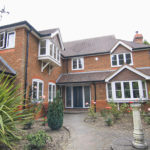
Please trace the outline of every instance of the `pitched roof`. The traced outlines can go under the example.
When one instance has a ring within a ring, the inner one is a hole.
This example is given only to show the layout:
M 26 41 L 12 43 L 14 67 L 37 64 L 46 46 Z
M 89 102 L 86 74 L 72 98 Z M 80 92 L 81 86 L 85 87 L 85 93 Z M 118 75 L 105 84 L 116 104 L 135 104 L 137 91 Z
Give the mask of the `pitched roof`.
M 122 40 L 114 38 L 116 37 L 112 35 L 108 36 L 106 36 L 94 38 L 87 39 L 75 41 L 69 42 L 64 43 L 65 51 L 62 52 L 62 53 L 65 57 L 78 56 L 91 55 L 103 53 L 109 53 L 112 48 L 116 45 L 118 41 L 121 41 L 128 45 L 133 49 L 148 48 L 150 48 L 150 46 L 149 45 L 134 43 L 136 42 Z
M 16 75 L 16 71 L 11 67 L 9 66 L 5 60 L 1 57 L 0 58 L 0 72 L 5 72 L 3 73 L 14 75 L 12 76 Z
M 106 80 L 104 79 L 111 74 L 112 74 L 112 71 L 98 71 L 96 72 L 92 72 L 78 73 L 66 74 L 62 74 L 58 80 L 57 79 L 57 84 L 61 84 L 74 83 L 90 82 L 102 81 Z

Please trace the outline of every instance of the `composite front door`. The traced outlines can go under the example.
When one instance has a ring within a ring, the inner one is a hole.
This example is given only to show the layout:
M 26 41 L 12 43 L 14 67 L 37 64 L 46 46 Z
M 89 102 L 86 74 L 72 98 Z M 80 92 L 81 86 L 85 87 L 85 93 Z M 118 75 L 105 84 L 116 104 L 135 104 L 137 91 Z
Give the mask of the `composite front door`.
M 76 108 L 82 108 L 83 106 L 83 98 L 82 94 L 83 96 L 82 91 L 82 86 L 77 86 L 73 87 L 73 101 L 74 99 L 73 103 L 73 107 Z

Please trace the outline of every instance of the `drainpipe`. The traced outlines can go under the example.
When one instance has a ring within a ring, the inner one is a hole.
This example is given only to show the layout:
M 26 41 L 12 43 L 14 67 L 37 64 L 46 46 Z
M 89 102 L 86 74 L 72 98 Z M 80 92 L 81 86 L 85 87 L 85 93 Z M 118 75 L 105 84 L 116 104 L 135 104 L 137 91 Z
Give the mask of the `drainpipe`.
M 26 96 L 27 88 L 27 84 L 28 86 L 27 80 L 28 78 L 27 77 L 28 69 L 27 71 L 28 65 L 28 57 L 29 43 L 29 32 L 30 34 L 31 30 L 28 31 L 27 29 L 27 35 L 26 48 L 26 52 L 25 65 L 25 72 L 24 85 L 24 97 L 23 108 L 25 108 L 26 100 L 27 94 Z
M 94 91 L 95 95 L 94 98 L 94 110 L 96 113 L 96 83 L 93 83 L 94 87 Z

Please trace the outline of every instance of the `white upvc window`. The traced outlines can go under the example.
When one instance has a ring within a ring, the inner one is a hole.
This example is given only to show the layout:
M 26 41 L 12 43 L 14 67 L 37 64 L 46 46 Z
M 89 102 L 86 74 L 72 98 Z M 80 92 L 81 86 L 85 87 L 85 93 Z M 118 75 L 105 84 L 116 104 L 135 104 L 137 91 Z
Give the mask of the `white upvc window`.
M 51 101 L 51 103 L 56 96 L 56 84 L 51 82 L 49 82 L 48 85 L 48 93 L 49 97 L 48 95 L 48 101 Z
M 82 57 L 74 57 L 76 58 L 72 58 L 72 70 L 83 70 L 84 68 L 84 58 Z
M 3 33 L 0 33 L 0 48 L 4 48 L 5 44 L 5 32 L 1 32 Z
M 42 40 L 41 42 L 40 40 L 40 55 L 46 55 L 46 49 L 47 43 L 46 45 L 47 41 L 46 40 Z
M 121 65 L 125 64 L 133 65 L 133 62 L 132 53 L 123 53 L 121 54 L 115 54 L 111 55 L 111 66 L 114 67 L 123 66 Z
M 38 79 L 33 79 L 32 82 L 32 99 L 36 101 L 42 101 L 43 99 L 44 84 L 44 82 L 42 80 Z
M 117 101 L 122 101 L 120 102 L 125 101 L 125 102 L 127 101 L 142 100 L 146 100 L 148 99 L 147 90 L 146 82 L 144 81 L 138 80 L 134 80 L 136 81 L 119 81 L 107 83 L 107 98 L 110 102 L 110 100 Z
M 13 30 L 12 32 L 8 32 L 7 35 L 6 49 L 7 48 L 14 48 L 15 46 L 15 32 Z

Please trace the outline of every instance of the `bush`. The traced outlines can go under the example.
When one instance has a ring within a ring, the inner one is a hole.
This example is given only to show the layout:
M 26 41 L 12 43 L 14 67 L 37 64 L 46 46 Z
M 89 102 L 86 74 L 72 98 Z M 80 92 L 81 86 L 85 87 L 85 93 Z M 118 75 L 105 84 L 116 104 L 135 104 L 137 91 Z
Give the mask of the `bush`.
M 113 119 L 110 117 L 109 117 L 105 119 L 106 125 L 108 126 L 112 126 L 113 122 Z
M 16 86 L 15 83 L 15 79 L 5 75 L 6 74 L 2 73 L 0 75 L 0 144 L 3 144 L 7 146 L 11 149 L 12 149 L 12 145 L 14 142 L 14 140 L 18 140 L 21 138 L 17 133 L 18 129 L 16 128 L 16 124 L 22 120 L 20 119 L 24 116 L 24 118 L 26 118 L 25 116 L 29 116 L 28 114 L 24 115 L 21 109 L 19 112 L 19 107 L 22 105 L 23 101 L 21 94 L 19 94 L 19 86 Z
M 59 91 L 57 91 L 56 98 L 54 98 L 53 102 L 49 102 L 48 109 L 47 120 L 48 118 L 48 126 L 53 130 L 57 130 L 62 127 L 63 123 L 63 104 L 62 100 L 59 95 Z
M 27 137 L 28 142 L 29 140 L 29 146 L 28 144 L 27 149 L 31 150 L 34 149 L 38 149 L 39 150 L 46 146 L 47 142 L 47 140 L 50 140 L 52 138 L 48 136 L 45 132 L 41 130 L 42 131 L 38 131 L 38 132 L 34 134 L 29 134 Z
M 88 109 L 88 114 L 91 118 L 95 120 L 96 118 L 96 113 L 94 109 L 94 105 L 92 106 Z
M 150 124 L 150 116 L 146 116 L 145 118 L 144 116 L 144 120 L 149 126 Z

